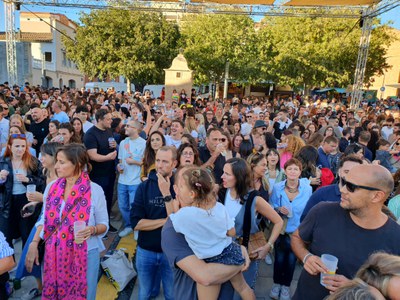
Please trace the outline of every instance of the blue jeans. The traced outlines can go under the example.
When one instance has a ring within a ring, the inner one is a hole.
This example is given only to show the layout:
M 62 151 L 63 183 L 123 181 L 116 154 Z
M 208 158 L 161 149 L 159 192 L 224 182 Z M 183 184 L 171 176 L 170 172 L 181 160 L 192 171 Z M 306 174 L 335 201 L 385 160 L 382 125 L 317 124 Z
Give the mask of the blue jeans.
M 161 275 L 162 285 L 163 283 L 164 298 L 167 300 L 173 300 L 173 273 L 169 265 L 166 257 L 164 253 L 160 252 L 161 253 L 146 250 L 141 248 L 138 245 L 136 253 L 136 266 L 138 275 L 139 283 L 139 300 L 146 300 L 150 299 L 154 296 L 154 292 L 158 289 L 154 286 L 160 282 L 156 279 Z
M 117 190 L 118 194 L 118 205 L 123 219 L 125 224 L 125 228 L 130 226 L 131 225 L 130 220 L 130 211 L 133 204 L 135 195 L 139 185 L 127 185 L 119 183 L 118 184 Z
M 88 265 L 87 270 L 87 300 L 95 300 L 96 298 L 96 292 L 97 288 L 99 271 L 100 259 L 100 254 L 97 248 L 89 251 L 88 252 L 87 257 L 88 255 L 87 261 Z
M 289 235 L 285 234 L 279 236 L 275 243 L 275 252 L 274 273 L 273 277 L 274 283 L 286 286 L 290 286 L 292 281 L 297 259 L 295 255 L 292 251 L 290 243 L 291 239 Z

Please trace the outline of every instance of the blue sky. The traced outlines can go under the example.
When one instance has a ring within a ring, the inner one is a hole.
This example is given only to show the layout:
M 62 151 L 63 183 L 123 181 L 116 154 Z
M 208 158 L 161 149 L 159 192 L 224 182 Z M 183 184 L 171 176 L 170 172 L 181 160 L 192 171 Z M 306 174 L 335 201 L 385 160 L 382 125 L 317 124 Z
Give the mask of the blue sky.
M 27 11 L 29 10 L 35 12 L 46 12 L 59 13 L 64 14 L 70 18 L 70 19 L 79 23 L 79 17 L 81 12 L 89 12 L 89 10 L 72 8 L 60 7 L 55 7 L 33 6 L 26 6 L 21 6 L 21 11 Z M 400 30 L 400 5 L 398 7 L 386 13 L 381 15 L 380 17 L 384 23 L 393 22 L 391 26 L 396 28 Z M 4 5 L 0 4 L 0 20 L 4 20 Z M 4 31 L 4 22 L 1 22 L 0 27 L 0 31 Z

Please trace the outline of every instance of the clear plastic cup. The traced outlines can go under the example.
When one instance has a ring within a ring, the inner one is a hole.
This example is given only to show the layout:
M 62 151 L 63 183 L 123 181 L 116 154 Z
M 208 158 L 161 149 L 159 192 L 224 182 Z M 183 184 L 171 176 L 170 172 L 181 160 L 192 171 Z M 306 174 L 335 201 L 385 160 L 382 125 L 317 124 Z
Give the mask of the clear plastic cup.
M 326 276 L 336 275 L 336 271 L 338 262 L 338 258 L 332 255 L 327 254 L 323 254 L 322 256 L 321 254 L 321 260 L 328 270 L 328 273 L 321 273 L 320 276 L 320 282 L 322 286 L 326 286 L 325 285 L 323 282 L 323 278 Z
M 32 184 L 28 184 L 30 185 L 27 185 L 27 193 L 34 193 L 36 190 L 36 185 Z
M 114 144 L 115 140 L 113 137 L 109 137 L 111 138 L 108 138 L 109 146 L 111 149 L 113 146 L 113 142 Z
M 83 243 L 84 239 L 82 238 L 78 238 L 76 235 L 78 232 L 86 228 L 86 222 L 84 221 L 75 221 L 74 224 L 74 237 L 75 243 L 79 244 Z

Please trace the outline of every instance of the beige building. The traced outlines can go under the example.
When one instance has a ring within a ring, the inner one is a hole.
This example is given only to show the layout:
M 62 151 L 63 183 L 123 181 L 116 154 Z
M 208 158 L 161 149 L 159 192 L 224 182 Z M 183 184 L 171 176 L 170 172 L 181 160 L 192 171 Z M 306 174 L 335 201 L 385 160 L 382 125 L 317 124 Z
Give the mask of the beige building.
M 387 61 L 391 68 L 386 71 L 382 76 L 374 76 L 372 85 L 368 88 L 371 90 L 377 90 L 378 92 L 377 96 L 380 98 L 386 98 L 391 96 L 395 96 L 400 97 L 400 30 L 395 29 L 391 29 L 397 38 L 391 45 L 388 49 L 387 57 Z M 380 90 L 383 86 L 384 91 Z
M 168 69 L 164 69 L 165 73 L 165 95 L 166 99 L 170 99 L 174 89 L 179 93 L 183 90 L 187 93 L 185 94 L 190 95 L 193 83 L 193 71 L 189 69 L 188 64 L 183 54 L 178 54 L 174 59 L 170 68 Z
M 30 56 L 29 59 L 30 64 L 29 71 L 22 71 L 26 74 L 18 74 L 33 85 L 42 85 L 48 87 L 57 87 L 62 88 L 64 85 L 71 88 L 81 88 L 84 84 L 84 77 L 77 68 L 76 65 L 67 59 L 65 50 L 61 38 L 64 34 L 73 38 L 78 25 L 74 22 L 68 19 L 65 15 L 50 13 L 40 13 L 20 12 L 20 31 L 17 35 L 17 43 L 22 42 L 30 42 L 30 53 L 24 54 Z M 17 57 L 17 61 L 28 59 L 25 57 Z

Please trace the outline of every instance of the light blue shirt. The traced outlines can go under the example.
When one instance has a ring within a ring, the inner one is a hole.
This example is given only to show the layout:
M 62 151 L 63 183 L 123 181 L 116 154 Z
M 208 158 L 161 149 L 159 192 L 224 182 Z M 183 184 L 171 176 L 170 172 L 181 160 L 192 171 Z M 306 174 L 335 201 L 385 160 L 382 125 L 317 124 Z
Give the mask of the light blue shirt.
M 50 120 L 56 120 L 60 122 L 61 123 L 69 123 L 70 121 L 70 120 L 67 114 L 63 111 L 59 112 L 61 113 L 54 113 L 52 119 Z
M 87 250 L 98 249 L 99 253 L 100 252 L 106 249 L 101 238 L 107 233 L 109 227 L 109 223 L 105 196 L 102 188 L 97 184 L 91 181 L 91 206 L 89 219 L 88 226 L 94 226 L 98 224 L 104 224 L 107 228 L 106 232 L 100 235 L 92 236 L 87 240 Z M 54 181 L 47 185 L 43 197 L 43 210 L 46 206 L 46 201 L 50 188 L 54 183 Z M 37 222 L 35 226 L 43 226 L 45 213 L 42 213 L 40 218 Z M 65 206 L 65 202 L 63 200 L 61 207 L 60 220 L 61 222 L 61 214 Z M 43 229 L 40 235 L 43 240 Z
M 131 158 L 137 161 L 141 161 L 143 158 L 146 145 L 146 141 L 140 137 L 133 139 L 127 137 L 120 143 L 119 147 L 118 158 L 121 162 L 124 168 L 124 172 L 119 175 L 118 183 L 126 185 L 138 185 L 141 183 L 140 176 L 141 170 L 141 166 L 137 165 L 130 165 L 126 163 L 126 159 L 130 157 Z
M 292 213 L 292 217 L 288 218 L 286 229 L 286 233 L 293 233 L 297 229 L 300 224 L 300 218 L 307 203 L 312 194 L 312 188 L 309 179 L 305 178 L 301 178 L 299 181 L 299 194 L 291 202 L 285 192 L 285 186 L 286 180 L 278 183 L 274 185 L 272 192 L 271 199 L 272 207 L 276 208 L 284 206 L 287 207 L 287 206 L 291 207 Z
M 0 231 L 0 259 L 2 259 L 13 255 L 14 253 L 14 251 L 9 245 L 6 241 L 4 234 Z

